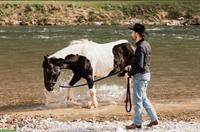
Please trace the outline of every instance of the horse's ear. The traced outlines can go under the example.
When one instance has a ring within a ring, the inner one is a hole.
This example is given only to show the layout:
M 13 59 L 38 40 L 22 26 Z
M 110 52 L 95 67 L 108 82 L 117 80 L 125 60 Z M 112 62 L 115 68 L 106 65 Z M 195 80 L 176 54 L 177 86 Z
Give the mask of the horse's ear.
M 46 55 L 45 57 L 44 55 L 44 60 L 45 62 L 49 62 L 48 57 L 48 55 Z

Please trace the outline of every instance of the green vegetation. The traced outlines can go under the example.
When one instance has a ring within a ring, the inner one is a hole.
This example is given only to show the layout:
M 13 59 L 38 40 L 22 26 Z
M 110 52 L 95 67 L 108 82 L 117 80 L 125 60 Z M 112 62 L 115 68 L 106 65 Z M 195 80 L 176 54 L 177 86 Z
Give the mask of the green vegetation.
M 62 0 L 58 1 L 49 1 L 29 0 L 25 1 L 17 0 L 11 1 L 0 1 L 0 25 L 14 25 L 18 24 L 25 25 L 58 25 L 77 24 L 75 23 L 84 24 L 90 24 L 94 22 L 104 22 L 104 24 L 118 24 L 123 23 L 129 19 L 133 19 L 138 18 L 143 21 L 154 22 L 159 22 L 166 19 L 169 20 L 175 20 L 184 19 L 186 23 L 191 23 L 198 24 L 200 20 L 200 2 L 196 1 L 169 1 L 165 0 L 157 1 L 146 0 L 128 1 L 98 1 L 100 0 L 86 1 L 83 0 L 79 1 L 66 1 Z
M 0 132 L 16 132 L 16 130 L 14 129 L 4 129 L 0 128 Z

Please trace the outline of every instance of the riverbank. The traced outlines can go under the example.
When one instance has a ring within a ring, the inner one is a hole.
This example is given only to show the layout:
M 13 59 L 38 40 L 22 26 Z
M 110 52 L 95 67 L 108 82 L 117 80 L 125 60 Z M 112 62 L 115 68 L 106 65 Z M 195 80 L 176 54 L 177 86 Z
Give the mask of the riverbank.
M 145 0 L 143 1 L 89 1 L 85 2 L 81 1 L 26 1 L 0 1 L 0 25 L 4 26 L 7 25 L 70 25 L 127 25 L 138 22 L 147 25 L 166 25 L 170 26 L 193 25 L 200 25 L 200 3 L 197 1 L 175 1 L 177 2 L 169 1 L 165 1 L 155 2 L 157 1 L 150 2 Z
M 16 129 L 19 131 L 62 131 L 66 130 L 81 131 L 98 131 L 102 130 L 107 131 L 125 130 L 125 125 L 131 124 L 131 122 L 133 111 L 130 114 L 125 112 L 124 104 L 103 104 L 101 103 L 99 108 L 93 109 L 80 108 L 82 107 L 73 105 L 62 108 L 50 108 L 46 106 L 31 107 L 23 107 L 13 108 L 2 111 L 3 112 L 0 116 L 0 128 L 12 129 Z M 162 102 L 153 100 L 153 103 L 158 113 L 160 124 L 153 128 L 147 128 L 146 125 L 149 121 L 145 111 L 143 116 L 144 122 L 142 131 L 164 131 L 168 130 L 179 131 L 190 131 L 195 132 L 200 130 L 200 100 L 192 100 L 172 102 Z

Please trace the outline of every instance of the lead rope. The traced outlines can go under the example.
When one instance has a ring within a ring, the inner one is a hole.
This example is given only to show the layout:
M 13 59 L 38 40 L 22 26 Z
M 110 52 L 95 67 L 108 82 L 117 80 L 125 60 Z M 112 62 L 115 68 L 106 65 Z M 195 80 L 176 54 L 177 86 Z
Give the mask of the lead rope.
M 126 112 L 130 112 L 132 108 L 132 106 L 130 94 L 130 77 L 128 77 L 127 80 L 127 91 L 126 95 L 125 106 Z M 119 71 L 113 74 L 100 78 L 96 80 L 93 81 L 96 82 L 107 78 L 115 75 L 121 72 L 122 70 Z M 73 88 L 87 85 L 87 83 L 82 84 L 73 86 L 65 86 L 61 85 L 58 87 L 67 88 Z M 130 106 L 129 105 L 129 110 L 128 107 L 128 102 Z
M 105 76 L 101 78 L 95 80 L 92 82 L 95 82 L 108 78 L 117 74 L 121 72 L 122 71 L 124 70 L 119 70 L 121 71 L 118 71 L 110 75 Z M 58 87 L 65 88 L 72 88 L 84 86 L 88 84 L 89 83 L 83 83 L 83 84 L 72 86 L 65 86 L 61 85 Z
M 128 77 L 127 80 L 127 90 L 126 95 L 125 106 L 126 112 L 130 112 L 132 108 L 131 98 L 130 93 L 130 77 Z M 128 107 L 128 102 L 130 106 L 129 105 L 129 110 Z

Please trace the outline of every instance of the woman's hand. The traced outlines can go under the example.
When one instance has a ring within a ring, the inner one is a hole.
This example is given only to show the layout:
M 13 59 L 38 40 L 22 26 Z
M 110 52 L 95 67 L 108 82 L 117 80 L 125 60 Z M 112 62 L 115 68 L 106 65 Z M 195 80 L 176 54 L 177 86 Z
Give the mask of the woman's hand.
M 125 69 L 126 71 L 130 71 L 132 67 L 133 66 L 129 65 L 125 67 Z

